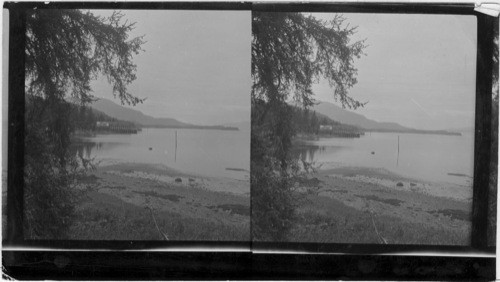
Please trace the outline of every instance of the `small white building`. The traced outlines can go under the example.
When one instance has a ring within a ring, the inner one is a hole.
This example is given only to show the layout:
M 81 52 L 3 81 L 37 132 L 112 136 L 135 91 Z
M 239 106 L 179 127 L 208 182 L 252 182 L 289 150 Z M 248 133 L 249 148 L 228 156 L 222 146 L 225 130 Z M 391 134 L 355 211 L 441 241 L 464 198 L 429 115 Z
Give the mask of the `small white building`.
M 331 125 L 320 125 L 319 130 L 322 131 L 331 131 L 333 130 L 333 126 Z
M 101 128 L 108 128 L 109 126 L 109 122 L 105 122 L 97 121 L 96 123 L 96 127 Z

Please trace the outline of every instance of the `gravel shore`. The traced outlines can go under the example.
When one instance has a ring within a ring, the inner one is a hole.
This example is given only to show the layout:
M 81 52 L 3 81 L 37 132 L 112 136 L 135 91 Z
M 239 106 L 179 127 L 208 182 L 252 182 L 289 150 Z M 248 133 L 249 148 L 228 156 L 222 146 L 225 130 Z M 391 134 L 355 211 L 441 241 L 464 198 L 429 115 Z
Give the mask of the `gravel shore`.
M 219 234 L 215 231 L 205 237 L 186 233 L 188 229 L 202 234 L 195 226 L 182 228 L 183 233 L 176 236 L 171 233 L 170 237 L 175 237 L 180 240 L 219 240 L 249 240 L 250 232 L 250 186 L 248 181 L 225 178 L 204 177 L 185 174 L 160 165 L 129 163 L 120 163 L 100 167 L 88 175 L 81 188 L 87 190 L 87 196 L 79 207 L 81 214 L 92 212 L 98 209 L 99 217 L 108 216 L 108 210 L 113 210 L 113 217 L 117 220 L 125 221 L 122 225 L 127 225 L 127 215 L 144 211 L 150 211 L 152 215 L 146 213 L 144 217 L 153 230 L 159 229 L 163 231 L 162 227 L 156 228 L 157 221 L 169 226 L 173 220 L 185 225 L 191 222 L 198 224 L 219 225 L 228 229 L 237 230 L 238 238 L 228 238 L 229 235 Z M 96 239 L 94 238 L 80 238 L 91 236 L 82 226 L 81 222 L 77 222 L 74 229 L 75 239 Z M 100 222 L 96 219 L 94 223 L 86 223 L 94 226 Z M 108 208 L 103 209 L 99 206 L 111 204 Z M 82 217 L 81 221 L 89 221 L 89 219 Z M 113 238 L 113 234 L 109 234 L 111 240 L 120 238 Z M 164 230 L 172 228 L 164 225 Z M 151 238 L 140 238 L 139 234 L 137 240 Z M 100 198 L 106 198 L 106 201 L 101 201 Z
M 303 194 L 305 199 L 299 207 L 299 222 L 291 241 L 374 243 L 383 243 L 384 240 L 390 243 L 407 244 L 420 244 L 467 245 L 470 234 L 471 223 L 470 219 L 472 206 L 472 187 L 460 186 L 447 183 L 433 183 L 426 181 L 406 178 L 383 169 L 355 167 L 339 167 L 331 169 L 322 170 L 310 175 L 304 186 L 298 185 L 297 191 Z M 304 232 L 319 226 L 323 227 L 315 232 Z M 376 233 L 387 239 L 381 240 L 377 239 Z M 362 233 L 371 234 L 366 236 Z

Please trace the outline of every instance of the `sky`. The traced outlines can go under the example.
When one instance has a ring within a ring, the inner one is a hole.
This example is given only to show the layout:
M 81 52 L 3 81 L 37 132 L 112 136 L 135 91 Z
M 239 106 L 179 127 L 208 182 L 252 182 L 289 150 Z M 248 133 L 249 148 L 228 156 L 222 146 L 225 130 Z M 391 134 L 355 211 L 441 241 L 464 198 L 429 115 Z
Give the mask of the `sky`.
M 137 66 L 137 78 L 129 87 L 129 92 L 140 98 L 147 98 L 144 103 L 133 107 L 147 115 L 174 118 L 181 121 L 201 125 L 215 125 L 235 122 L 250 121 L 250 91 L 251 87 L 250 64 L 251 24 L 250 11 L 204 11 L 160 10 L 156 11 L 138 10 L 123 10 L 124 18 L 131 22 L 136 22 L 136 27 L 131 33 L 131 37 L 145 35 L 144 40 L 148 42 L 142 46 L 144 51 L 134 57 L 134 61 Z M 102 76 L 92 83 L 95 96 L 111 99 L 119 104 L 117 99 L 112 98 L 112 88 Z M 93 13 L 99 15 L 110 15 L 110 11 L 94 11 Z
M 369 14 L 345 13 L 346 23 L 358 27 L 352 41 L 365 39 L 368 46 L 365 50 L 366 55 L 355 61 L 358 82 L 349 92 L 351 96 L 362 102 L 368 102 L 366 106 L 355 111 L 371 119 L 384 122 L 397 122 L 405 126 L 421 129 L 440 129 L 473 128 L 474 122 L 476 62 L 476 20 L 475 16 L 451 15 Z M 125 19 L 136 23 L 136 27 L 131 33 L 131 37 L 143 35 L 147 43 L 143 45 L 144 51 L 133 58 L 137 66 L 137 79 L 129 87 L 130 93 L 147 100 L 134 108 L 154 117 L 172 117 L 184 122 L 203 125 L 225 124 L 250 120 L 250 100 L 251 78 L 250 71 L 251 51 L 251 11 L 124 10 Z M 317 100 L 335 103 L 332 90 L 326 81 L 321 81 L 312 88 Z M 112 99 L 112 89 L 104 77 L 92 83 L 95 96 Z M 315 18 L 330 19 L 335 15 L 330 13 L 314 13 Z M 111 11 L 94 11 L 97 15 L 109 15 Z
M 362 102 L 369 102 L 366 106 L 355 111 L 371 119 L 387 122 L 396 122 L 405 126 L 422 129 L 474 128 L 477 23 L 475 16 L 432 15 L 383 14 L 344 14 L 346 21 L 352 26 L 358 26 L 357 32 L 352 38 L 352 42 L 365 39 L 368 46 L 365 50 L 366 55 L 354 61 L 358 72 L 358 82 L 349 92 L 351 96 Z M 313 87 L 316 99 L 334 103 L 333 92 L 326 81 L 322 81 Z M 331 19 L 334 15 L 327 13 L 314 13 L 315 18 Z

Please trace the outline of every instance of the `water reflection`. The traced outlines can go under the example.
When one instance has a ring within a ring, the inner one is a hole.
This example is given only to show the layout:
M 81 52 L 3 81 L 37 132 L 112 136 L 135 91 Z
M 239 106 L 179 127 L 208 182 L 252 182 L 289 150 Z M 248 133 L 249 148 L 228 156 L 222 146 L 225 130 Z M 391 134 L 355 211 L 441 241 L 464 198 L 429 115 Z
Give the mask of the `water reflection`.
M 305 161 L 318 164 L 333 163 L 354 167 L 365 167 L 382 168 L 403 176 L 437 182 L 443 182 L 469 186 L 468 178 L 461 175 L 473 176 L 473 148 L 474 134 L 460 136 L 420 134 L 380 133 L 375 132 L 355 139 L 335 138 L 321 138 L 315 141 L 303 142 L 294 146 L 294 156 Z
M 316 160 L 315 155 L 316 154 L 334 153 L 341 150 L 343 146 L 323 146 L 312 144 L 297 144 L 293 146 L 292 152 L 292 156 L 297 159 L 310 163 Z
M 136 134 L 126 135 L 109 134 L 77 140 L 72 148 L 74 156 L 99 161 L 111 161 L 121 163 L 159 164 L 188 174 L 218 177 L 227 177 L 235 179 L 246 180 L 248 175 L 250 159 L 249 131 L 229 131 L 182 129 L 159 129 L 149 128 Z
M 103 151 L 112 149 L 123 145 L 122 143 L 114 142 L 98 142 L 86 141 L 82 140 L 73 143 L 70 149 L 71 154 L 80 158 L 89 159 L 95 157 L 99 151 Z

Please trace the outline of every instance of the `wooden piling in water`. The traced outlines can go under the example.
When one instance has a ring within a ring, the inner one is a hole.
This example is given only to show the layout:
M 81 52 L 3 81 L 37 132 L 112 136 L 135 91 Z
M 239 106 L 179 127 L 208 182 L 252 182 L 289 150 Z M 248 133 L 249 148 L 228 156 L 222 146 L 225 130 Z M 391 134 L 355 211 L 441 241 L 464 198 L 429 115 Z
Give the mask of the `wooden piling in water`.
M 176 162 L 177 148 L 177 129 L 175 132 L 175 153 L 174 162 Z
M 399 159 L 399 153 L 400 149 L 399 140 L 399 134 L 398 136 L 398 144 L 397 159 L 397 165 L 398 167 Z

